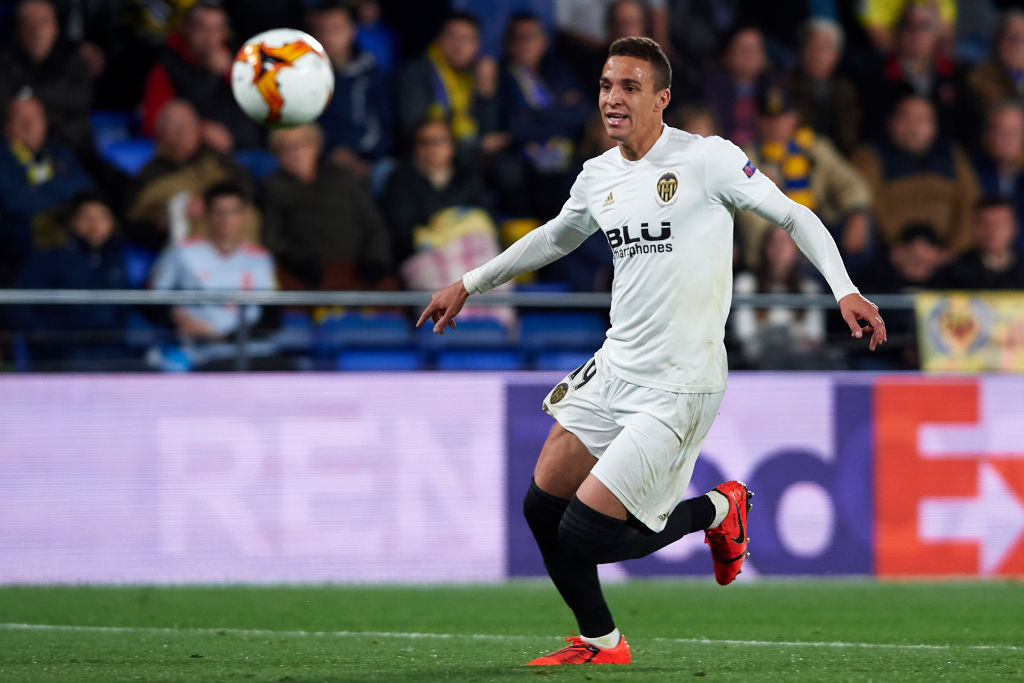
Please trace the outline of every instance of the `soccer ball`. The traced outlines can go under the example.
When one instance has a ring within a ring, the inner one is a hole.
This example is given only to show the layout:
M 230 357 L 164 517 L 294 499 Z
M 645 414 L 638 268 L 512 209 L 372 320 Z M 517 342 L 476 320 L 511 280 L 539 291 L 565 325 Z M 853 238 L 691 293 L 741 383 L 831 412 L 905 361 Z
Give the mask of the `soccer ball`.
M 292 127 L 309 123 L 317 119 L 331 98 L 334 86 L 334 76 L 331 64 L 320 42 L 300 30 L 280 28 L 260 33 L 249 39 L 238 52 L 232 67 L 231 82 L 234 98 L 242 110 L 251 118 L 261 124 L 271 127 Z

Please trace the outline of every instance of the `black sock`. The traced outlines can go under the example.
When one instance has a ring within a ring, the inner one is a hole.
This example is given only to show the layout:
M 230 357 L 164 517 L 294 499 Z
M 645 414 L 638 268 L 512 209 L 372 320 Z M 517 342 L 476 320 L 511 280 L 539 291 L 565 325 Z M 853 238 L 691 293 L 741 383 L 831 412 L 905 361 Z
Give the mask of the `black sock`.
M 546 493 L 532 481 L 524 501 L 524 514 L 539 548 L 549 575 L 565 602 L 574 613 L 581 635 L 589 637 L 600 637 L 613 631 L 615 627 L 610 611 L 603 596 L 595 564 L 570 555 L 562 547 L 559 541 L 559 526 L 569 502 Z
M 656 551 L 689 533 L 707 528 L 716 515 L 714 505 L 706 495 L 681 502 L 671 513 L 663 530 L 655 533 L 634 518 L 622 520 L 604 514 L 588 506 L 574 496 L 567 508 L 559 527 L 559 538 L 563 546 L 579 559 L 597 564 L 615 562 L 643 557 Z

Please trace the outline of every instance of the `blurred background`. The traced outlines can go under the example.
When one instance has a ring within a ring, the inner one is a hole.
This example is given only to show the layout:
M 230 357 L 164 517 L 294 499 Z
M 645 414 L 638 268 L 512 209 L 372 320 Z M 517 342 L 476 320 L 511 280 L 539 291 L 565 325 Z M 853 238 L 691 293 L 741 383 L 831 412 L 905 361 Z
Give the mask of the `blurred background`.
M 861 292 L 882 304 L 890 342 L 873 354 L 851 340 L 824 283 L 786 234 L 750 213 L 736 213 L 734 302 L 727 329 L 732 385 L 695 474 L 694 491 L 740 477 L 758 491 L 760 523 L 751 572 L 769 574 L 1024 575 L 1024 378 L 1024 165 L 1024 3 L 986 0 L 815 0 L 775 3 L 730 0 L 453 0 L 449 2 L 26 0 L 0 3 L 0 481 L 0 582 L 371 580 L 495 580 L 544 572 L 517 507 L 550 420 L 538 408 L 548 388 L 603 343 L 612 274 L 610 251 L 601 233 L 552 266 L 474 300 L 455 332 L 439 337 L 411 326 L 428 296 L 556 214 L 583 162 L 613 146 L 596 114 L 597 79 L 610 41 L 626 35 L 651 35 L 665 48 L 674 69 L 669 125 L 732 140 L 793 199 L 813 209 L 830 229 Z M 316 125 L 270 132 L 245 118 L 232 99 L 228 76 L 235 51 L 249 36 L 277 26 L 305 29 L 323 44 L 335 70 L 335 95 Z M 711 566 L 698 543 L 685 541 L 655 556 L 607 570 L 623 574 L 705 574 Z

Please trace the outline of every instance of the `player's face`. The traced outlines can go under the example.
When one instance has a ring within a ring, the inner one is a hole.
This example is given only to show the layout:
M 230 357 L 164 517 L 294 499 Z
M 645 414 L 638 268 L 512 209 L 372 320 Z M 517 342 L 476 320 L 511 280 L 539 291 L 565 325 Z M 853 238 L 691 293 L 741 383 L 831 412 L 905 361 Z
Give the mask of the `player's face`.
M 656 89 L 652 65 L 647 61 L 625 56 L 612 56 L 606 61 L 600 81 L 599 107 L 606 131 L 611 138 L 628 147 L 635 146 L 661 133 L 662 113 L 670 98 L 669 89 Z

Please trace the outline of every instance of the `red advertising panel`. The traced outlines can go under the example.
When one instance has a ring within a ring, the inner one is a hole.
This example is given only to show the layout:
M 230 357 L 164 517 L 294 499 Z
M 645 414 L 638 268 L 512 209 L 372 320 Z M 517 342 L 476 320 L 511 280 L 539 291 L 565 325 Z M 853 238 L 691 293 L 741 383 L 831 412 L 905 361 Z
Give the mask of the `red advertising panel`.
M 876 572 L 883 576 L 1024 575 L 1024 387 L 1017 378 L 878 378 L 874 391 L 875 470 Z

